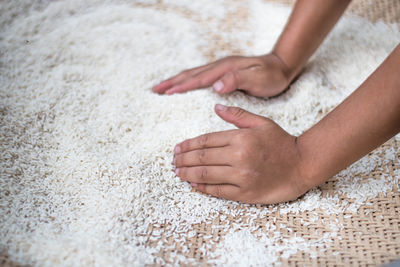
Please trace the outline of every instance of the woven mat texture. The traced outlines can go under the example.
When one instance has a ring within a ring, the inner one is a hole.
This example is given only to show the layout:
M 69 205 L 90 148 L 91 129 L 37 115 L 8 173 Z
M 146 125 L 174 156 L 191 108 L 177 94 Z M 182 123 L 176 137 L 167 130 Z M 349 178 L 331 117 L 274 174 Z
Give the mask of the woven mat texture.
M 396 0 L 353 0 L 350 4 L 346 12 L 355 14 L 366 18 L 371 21 L 375 22 L 381 20 L 388 23 L 400 23 L 400 1 Z M 289 5 L 295 4 L 295 0 L 272 0 L 272 2 L 277 2 Z
M 284 238 L 290 238 L 295 235 L 306 240 L 314 239 L 332 231 L 330 225 L 339 223 L 344 225 L 337 235 L 342 237 L 327 245 L 323 254 L 319 253 L 315 259 L 310 253 L 298 252 L 287 259 L 281 258 L 282 266 L 378 266 L 391 262 L 400 258 L 400 198 L 399 185 L 395 185 L 392 192 L 380 193 L 378 197 L 370 200 L 368 204 L 361 206 L 357 213 L 348 212 L 328 215 L 323 210 L 316 210 L 299 214 L 280 214 L 279 210 L 273 214 L 256 220 L 259 227 L 259 231 L 263 231 L 266 235 L 270 234 L 263 226 L 269 223 L 274 223 Z M 204 241 L 213 243 L 214 250 L 218 241 L 225 233 L 217 229 L 213 229 L 212 225 L 231 224 L 235 222 L 246 221 L 246 217 L 240 216 L 234 217 L 228 217 L 223 220 L 217 219 L 211 224 L 204 223 L 196 225 L 195 229 L 197 235 L 187 240 L 190 251 L 186 253 L 187 257 L 194 258 L 200 263 L 207 267 L 205 255 L 198 249 Z M 323 195 L 335 193 L 335 181 L 329 181 L 320 186 Z M 383 153 L 387 149 L 391 147 L 399 148 L 400 142 L 393 138 L 377 149 L 378 153 Z M 148 234 L 155 230 L 162 230 L 172 226 L 169 225 L 157 225 L 150 228 Z M 174 239 L 162 236 L 161 241 L 170 245 L 174 243 Z M 164 259 L 168 259 L 172 251 L 161 251 L 160 254 Z M 384 173 L 373 171 L 369 177 L 379 178 Z M 393 175 L 393 164 L 389 163 L 389 173 Z M 352 200 L 342 196 L 340 201 L 347 201 L 351 204 Z M 148 243 L 150 245 L 156 245 L 159 239 Z M 396 161 L 400 161 L 400 155 L 396 155 Z M 312 221 L 314 217 L 318 217 L 318 221 Z M 180 251 L 180 247 L 177 246 L 175 252 Z M 287 226 L 280 229 L 281 224 Z M 288 231 L 289 227 L 294 231 Z
M 272 215 L 257 219 L 259 230 L 269 234 L 262 226 L 269 222 L 274 223 L 285 238 L 296 236 L 309 240 L 317 236 L 321 236 L 331 231 L 329 227 L 331 223 L 336 224 L 338 219 L 343 226 L 337 235 L 343 237 L 326 246 L 324 254 L 318 253 L 318 257 L 313 258 L 310 253 L 300 252 L 291 256 L 287 259 L 281 259 L 282 266 L 378 266 L 400 258 L 400 200 L 399 185 L 396 185 L 392 192 L 382 193 L 377 197 L 370 200 L 370 204 L 361 206 L 357 213 L 347 213 L 328 215 L 323 211 L 318 210 L 299 214 L 280 214 L 279 210 Z M 221 240 L 225 234 L 222 230 L 213 228 L 213 225 L 229 224 L 246 220 L 242 216 L 228 217 L 223 220 L 219 218 L 211 224 L 202 223 L 195 226 L 196 236 L 185 239 L 190 250 L 184 253 L 178 245 L 174 251 L 159 251 L 160 255 L 169 263 L 174 264 L 170 259 L 170 253 L 179 252 L 190 258 L 194 258 L 200 265 L 207 266 L 207 260 L 204 253 L 199 250 L 203 243 L 213 243 L 212 249 L 216 248 L 217 240 Z M 388 23 L 400 23 L 400 0 L 383 0 L 379 1 L 367 0 L 354 0 L 346 12 L 359 15 L 373 21 L 381 20 Z M 218 36 L 213 36 L 216 43 L 204 52 L 211 61 L 215 59 L 214 51 L 223 50 L 237 55 L 241 52 Z M 152 234 L 154 230 L 169 229 L 171 225 L 152 225 L 148 230 L 149 239 L 148 245 L 154 245 L 161 240 L 165 244 L 174 244 L 174 239 L 163 236 L 157 240 Z M 221 28 L 234 33 L 235 28 L 240 26 L 240 20 L 248 15 L 244 9 L 240 14 L 232 14 L 227 18 L 235 18 L 224 22 Z M 3 251 L 0 255 L 0 266 L 22 266 L 17 263 L 10 261 L 7 252 Z M 399 148 L 400 142 L 393 138 L 377 149 L 378 153 L 384 153 L 385 149 L 392 147 Z M 320 186 L 323 194 L 335 193 L 335 181 L 329 181 Z M 137 4 L 168 11 L 168 6 L 160 1 L 156 6 L 149 4 Z M 191 11 L 181 8 L 180 12 L 186 17 L 196 20 L 196 15 Z M 271 0 L 292 6 L 295 1 L 287 0 Z M 378 171 L 373 171 L 369 177 L 379 178 L 384 174 Z M 389 174 L 393 175 L 393 163 L 389 163 Z M 351 204 L 352 200 L 342 196 L 341 201 L 347 201 Z M 279 229 L 280 225 L 286 225 L 287 229 Z M 400 161 L 400 155 L 396 155 L 396 161 Z M 312 220 L 316 215 L 320 219 L 316 221 Z M 294 232 L 286 230 L 290 227 Z

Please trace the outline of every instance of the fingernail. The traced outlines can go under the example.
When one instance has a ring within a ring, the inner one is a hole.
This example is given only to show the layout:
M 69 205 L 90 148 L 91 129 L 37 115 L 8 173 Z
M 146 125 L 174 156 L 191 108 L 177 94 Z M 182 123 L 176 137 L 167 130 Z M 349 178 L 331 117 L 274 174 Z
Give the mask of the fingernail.
M 192 182 L 191 185 L 193 187 L 197 187 L 197 183 Z
M 216 110 L 221 111 L 226 111 L 228 107 L 224 105 L 220 104 L 216 104 L 215 107 Z
M 213 87 L 215 91 L 219 92 L 223 89 L 224 85 L 222 81 L 219 80 L 213 84 Z
M 177 154 L 181 152 L 181 149 L 179 145 L 177 145 L 174 150 L 175 154 Z
M 178 175 L 179 175 L 180 169 L 178 168 L 175 169 L 175 174 Z

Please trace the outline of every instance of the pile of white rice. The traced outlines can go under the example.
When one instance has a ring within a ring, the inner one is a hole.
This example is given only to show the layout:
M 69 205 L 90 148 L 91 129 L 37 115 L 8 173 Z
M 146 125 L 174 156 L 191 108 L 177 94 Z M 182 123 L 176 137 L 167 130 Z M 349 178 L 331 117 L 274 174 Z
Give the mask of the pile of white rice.
M 213 106 L 217 103 L 240 106 L 251 111 L 272 118 L 291 134 L 299 134 L 310 127 L 354 90 L 384 59 L 397 44 L 400 37 L 399 28 L 381 23 L 373 24 L 358 18 L 343 19 L 308 65 L 305 72 L 289 91 L 277 98 L 265 100 L 237 93 L 222 97 L 209 90 L 201 90 L 179 95 L 166 96 L 152 93 L 151 87 L 161 80 L 184 69 L 208 62 L 203 52 L 215 42 L 210 36 L 217 34 L 247 55 L 256 55 L 270 50 L 283 27 L 290 10 L 284 7 L 251 0 L 246 2 L 201 0 L 197 5 L 184 1 L 165 1 L 163 10 L 148 1 L 5 1 L 0 4 L 0 250 L 6 250 L 15 262 L 45 266 L 118 266 L 165 263 L 159 252 L 170 250 L 179 243 L 183 251 L 169 256 L 176 265 L 194 263 L 196 259 L 184 256 L 188 249 L 185 240 L 196 235 L 192 224 L 204 222 L 211 223 L 220 213 L 226 216 L 242 213 L 250 220 L 223 224 L 219 227 L 228 233 L 213 252 L 206 243 L 199 250 L 210 263 L 233 265 L 272 265 L 298 251 L 308 251 L 325 245 L 336 238 L 341 225 L 331 225 L 332 232 L 311 241 L 300 237 L 284 238 L 273 224 L 263 226 L 274 235 L 254 234 L 256 217 L 271 216 L 278 209 L 283 213 L 296 213 L 321 209 L 329 213 L 355 212 L 380 192 L 388 192 L 398 183 L 400 166 L 397 156 L 400 151 L 388 150 L 384 157 L 372 153 L 335 177 L 337 190 L 335 195 L 322 196 L 320 188 L 313 189 L 301 200 L 268 207 L 248 206 L 191 192 L 191 187 L 175 176 L 171 167 L 172 150 L 176 143 L 203 133 L 233 128 L 213 114 Z M 227 19 L 227 13 L 249 6 L 249 18 L 238 31 L 224 32 L 218 26 Z M 395 164 L 395 177 L 384 175 L 380 178 L 359 179 L 375 169 L 387 171 L 389 164 Z M 149 239 L 158 240 L 160 236 L 173 237 L 176 242 L 172 247 L 160 241 L 156 246 L 148 246 Z M 148 233 L 148 226 L 166 224 L 172 226 Z M 355 201 L 350 205 L 338 197 L 344 194 Z M 196 14 L 196 19 L 190 19 L 182 10 Z

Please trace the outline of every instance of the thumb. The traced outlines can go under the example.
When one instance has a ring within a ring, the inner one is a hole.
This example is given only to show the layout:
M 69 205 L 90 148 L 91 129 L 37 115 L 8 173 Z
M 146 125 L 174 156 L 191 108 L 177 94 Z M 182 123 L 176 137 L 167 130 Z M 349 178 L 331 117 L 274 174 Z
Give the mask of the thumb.
M 236 90 L 237 89 L 245 89 L 246 83 L 247 85 L 247 80 L 251 77 L 246 69 L 242 69 L 244 70 L 236 70 L 228 72 L 217 81 L 213 84 L 213 88 L 217 93 L 222 94 L 232 92 Z
M 251 113 L 243 109 L 236 107 L 230 107 L 219 104 L 215 104 L 215 111 L 217 114 L 219 116 L 224 120 L 228 122 L 233 124 L 239 128 L 253 128 L 265 123 L 266 121 L 264 117 Z

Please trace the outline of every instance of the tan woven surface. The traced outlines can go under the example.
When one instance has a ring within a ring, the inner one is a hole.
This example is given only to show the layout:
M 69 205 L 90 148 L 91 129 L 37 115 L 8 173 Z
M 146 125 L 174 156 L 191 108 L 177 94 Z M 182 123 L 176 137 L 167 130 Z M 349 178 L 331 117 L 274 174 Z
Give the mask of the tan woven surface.
M 366 0 L 362 1 L 353 1 L 349 8 L 349 12 L 351 12 L 364 17 L 374 22 L 380 20 L 391 23 L 396 23 L 400 22 L 400 1 L 396 0 L 382 0 L 378 1 L 370 0 Z
M 378 197 L 370 200 L 369 205 L 363 205 L 356 214 L 348 212 L 328 215 L 320 210 L 298 214 L 280 214 L 279 210 L 269 216 L 256 220 L 259 227 L 259 231 L 263 231 L 265 235 L 271 234 L 263 227 L 269 222 L 274 223 L 279 231 L 287 238 L 293 237 L 295 232 L 297 237 L 301 237 L 307 240 L 314 239 L 332 231 L 328 225 L 342 223 L 344 228 L 337 233 L 342 239 L 337 239 L 332 243 L 326 244 L 326 251 L 313 259 L 309 253 L 300 252 L 282 261 L 283 266 L 377 266 L 400 258 L 400 194 L 397 185 L 392 192 L 380 193 Z M 178 252 L 205 264 L 206 257 L 198 249 L 203 242 L 211 242 L 215 244 L 225 233 L 219 230 L 212 229 L 212 224 L 203 223 L 195 226 L 197 235 L 187 240 L 190 251 L 184 254 L 178 246 L 173 252 Z M 212 223 L 215 225 L 228 224 L 245 221 L 244 216 L 229 217 L 222 221 L 218 219 Z M 336 191 L 334 181 L 328 181 L 320 187 L 324 195 Z M 382 152 L 391 147 L 399 148 L 400 142 L 392 139 L 376 150 Z M 149 228 L 150 237 L 154 229 L 161 230 L 172 226 L 169 225 L 159 225 Z M 176 240 L 162 236 L 161 240 L 167 244 L 172 245 Z M 161 251 L 160 255 L 167 261 L 172 251 Z M 388 162 L 389 172 L 393 175 L 393 163 Z M 382 173 L 374 171 L 371 176 L 378 178 Z M 154 245 L 160 240 L 148 241 L 148 245 Z M 349 198 L 342 196 L 340 200 L 352 202 Z M 281 224 L 286 225 L 286 228 L 279 229 Z M 397 155 L 396 161 L 400 161 L 400 155 Z M 286 230 L 290 227 L 294 232 Z M 317 221 L 311 219 L 317 216 Z
M 347 10 L 348 13 L 352 13 L 366 18 L 371 21 L 375 22 L 381 20 L 385 22 L 392 23 L 400 23 L 400 1 L 396 0 L 353 0 L 350 4 Z M 272 0 L 273 2 L 277 2 L 289 5 L 292 5 L 296 0 Z M 268 0 L 266 1 L 272 1 Z
M 262 231 L 266 235 L 271 234 L 263 227 L 269 222 L 275 224 L 283 237 L 290 237 L 297 236 L 308 240 L 317 238 L 331 232 L 330 224 L 343 224 L 337 235 L 342 239 L 337 238 L 322 249 L 326 251 L 313 258 L 310 253 L 300 252 L 291 256 L 287 259 L 282 259 L 283 266 L 377 266 L 400 258 L 400 200 L 399 185 L 396 185 L 392 192 L 382 193 L 377 197 L 371 200 L 369 204 L 361 206 L 357 213 L 347 213 L 328 215 L 323 211 L 319 210 L 297 214 L 281 214 L 278 210 L 270 215 L 256 220 L 258 231 Z M 219 218 L 210 224 L 203 223 L 194 226 L 196 236 L 184 240 L 190 249 L 184 253 L 178 242 L 174 250 L 165 250 L 158 252 L 167 262 L 173 264 L 171 260 L 171 253 L 180 253 L 189 258 L 193 258 L 201 265 L 207 266 L 207 253 L 199 249 L 205 243 L 211 244 L 211 252 L 215 249 L 217 243 L 223 240 L 225 233 L 221 230 L 212 227 L 216 225 L 232 224 L 242 222 L 247 219 L 239 215 L 235 217 Z M 373 21 L 382 20 L 386 22 L 400 22 L 400 1 L 396 0 L 373 1 L 366 0 L 362 1 L 354 1 L 350 6 L 348 11 L 367 18 Z M 221 50 L 236 54 L 241 53 L 233 45 L 214 34 L 209 38 L 215 40 L 215 44 L 203 51 L 211 61 L 215 58 L 215 51 Z M 159 238 L 153 234 L 154 230 L 168 229 L 173 226 L 166 224 L 151 226 L 148 230 L 148 245 L 153 246 L 160 241 L 164 244 L 172 245 L 176 242 L 172 237 L 168 238 L 163 235 Z M 235 17 L 235 20 L 226 20 L 220 25 L 221 29 L 225 29 L 232 32 L 240 26 L 240 17 L 247 17 L 246 10 L 239 14 L 231 14 L 226 17 Z M 0 266 L 21 266 L 9 260 L 7 252 L 3 251 L 0 255 Z M 335 181 L 329 181 L 320 187 L 324 195 L 335 192 Z M 376 150 L 380 153 L 391 147 L 399 148 L 400 144 L 398 140 L 392 139 Z M 194 20 L 201 21 L 195 13 L 182 8 L 178 12 Z M 150 5 L 154 8 L 168 11 L 169 7 L 160 1 L 157 5 Z M 393 175 L 394 162 L 387 162 L 389 174 Z M 385 174 L 375 170 L 371 176 L 378 178 Z M 274 1 L 289 4 L 295 2 L 290 0 Z M 351 199 L 341 196 L 341 201 L 347 201 L 351 203 Z M 395 161 L 400 161 L 400 155 L 396 155 Z M 269 207 L 258 207 L 263 210 Z M 281 228 L 281 225 L 286 225 L 286 228 Z M 139 4 L 143 6 L 149 6 L 146 4 Z M 288 228 L 294 230 L 289 232 Z M 317 221 L 312 220 L 317 217 Z

